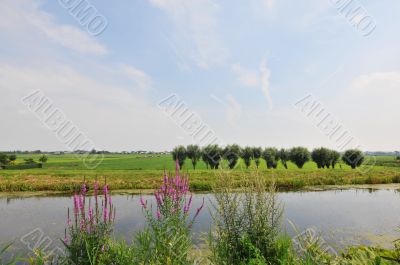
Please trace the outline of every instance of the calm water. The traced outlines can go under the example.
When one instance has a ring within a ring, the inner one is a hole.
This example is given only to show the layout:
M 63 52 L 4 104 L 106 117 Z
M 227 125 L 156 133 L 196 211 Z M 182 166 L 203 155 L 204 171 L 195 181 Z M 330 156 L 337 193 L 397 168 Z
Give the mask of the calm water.
M 400 223 L 400 193 L 395 190 L 380 190 L 376 191 L 357 189 L 338 191 L 304 192 L 295 192 L 279 193 L 279 198 L 285 209 L 284 219 L 287 232 L 293 235 L 293 229 L 288 223 L 289 219 L 301 229 L 312 228 L 322 233 L 323 238 L 333 246 L 340 247 L 352 244 L 380 244 L 384 246 L 391 246 L 390 242 L 400 235 L 396 230 Z M 0 245 L 11 242 L 15 242 L 13 251 L 21 251 L 29 248 L 21 242 L 21 237 L 26 242 L 37 242 L 41 238 L 50 249 L 60 244 L 59 238 L 63 238 L 66 219 L 67 208 L 72 206 L 72 197 L 30 197 L 26 198 L 0 197 Z M 135 232 L 143 227 L 144 221 L 138 195 L 113 195 L 113 202 L 117 209 L 115 236 L 120 238 L 131 239 Z M 196 242 L 201 242 L 202 234 L 210 229 L 211 222 L 209 210 L 204 209 L 194 227 Z M 213 200 L 211 194 L 197 194 L 194 199 L 194 207 L 199 207 L 204 196 L 206 199 L 206 205 L 210 205 L 209 200 Z M 145 196 L 146 199 L 151 200 L 151 196 Z M 33 231 L 29 236 L 23 237 Z

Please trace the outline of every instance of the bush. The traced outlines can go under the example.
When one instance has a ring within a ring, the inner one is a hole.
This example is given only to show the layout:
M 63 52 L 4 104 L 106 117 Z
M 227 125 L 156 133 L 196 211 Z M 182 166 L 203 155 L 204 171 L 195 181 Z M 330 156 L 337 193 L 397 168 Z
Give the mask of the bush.
M 215 264 L 277 264 L 277 250 L 275 248 L 281 225 L 282 209 L 277 199 L 274 186 L 270 187 L 269 192 L 266 192 L 267 186 L 265 181 L 256 175 L 248 177 L 241 193 L 234 192 L 233 181 L 232 177 L 228 175 L 221 175 L 214 186 L 215 207 L 215 213 L 213 217 L 216 231 L 210 232 L 208 243 L 212 254 L 211 261 Z

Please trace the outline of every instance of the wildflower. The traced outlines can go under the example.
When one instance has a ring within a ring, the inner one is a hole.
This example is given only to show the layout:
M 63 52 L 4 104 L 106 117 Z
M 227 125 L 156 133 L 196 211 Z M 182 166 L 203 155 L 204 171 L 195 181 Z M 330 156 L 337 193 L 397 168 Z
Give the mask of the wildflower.
M 140 203 L 142 207 L 146 209 L 146 205 L 147 206 L 144 200 L 143 201 L 143 197 L 140 198 Z

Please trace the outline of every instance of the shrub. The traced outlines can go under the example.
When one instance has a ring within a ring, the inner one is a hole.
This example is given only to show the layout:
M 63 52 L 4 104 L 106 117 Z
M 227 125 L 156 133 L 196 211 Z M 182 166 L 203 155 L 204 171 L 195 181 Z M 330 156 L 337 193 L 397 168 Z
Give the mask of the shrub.
M 7 155 L 3 153 L 0 153 L 0 166 L 5 165 L 7 165 L 9 163 L 9 159 Z
M 233 181 L 232 177 L 228 175 L 221 175 L 214 186 L 214 195 L 215 199 L 213 219 L 215 226 L 215 231 L 210 231 L 208 243 L 211 253 L 211 261 L 215 264 L 277 264 L 277 252 L 275 247 L 281 224 L 281 220 L 282 210 L 275 194 L 275 190 L 273 185 L 266 193 L 267 186 L 265 181 L 256 175 L 248 177 L 241 193 L 234 192 Z

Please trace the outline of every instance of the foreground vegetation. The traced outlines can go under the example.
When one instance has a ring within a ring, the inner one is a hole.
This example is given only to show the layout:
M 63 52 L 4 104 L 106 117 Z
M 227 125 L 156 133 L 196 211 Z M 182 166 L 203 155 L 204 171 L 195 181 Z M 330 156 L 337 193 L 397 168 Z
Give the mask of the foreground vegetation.
M 227 265 L 233 264 L 246 265 L 286 265 L 305 264 L 360 265 L 400 264 L 400 244 L 395 243 L 393 249 L 383 249 L 376 247 L 354 247 L 344 250 L 335 250 L 326 245 L 322 238 L 298 231 L 298 235 L 292 239 L 282 230 L 281 216 L 284 208 L 277 199 L 274 185 L 268 183 L 257 174 L 248 174 L 242 177 L 241 193 L 234 192 L 237 186 L 232 185 L 236 179 L 230 174 L 221 173 L 217 176 L 213 191 L 215 202 L 211 210 L 214 224 L 200 252 L 192 243 L 191 227 L 203 210 L 203 205 L 196 209 L 191 208 L 192 198 L 189 191 L 189 179 L 179 174 L 177 165 L 177 172 L 173 178 L 165 175 L 160 186 L 154 193 L 154 201 L 140 200 L 146 220 L 146 227 L 134 236 L 132 243 L 115 240 L 112 236 L 115 213 L 107 183 L 103 188 L 102 196 L 99 196 L 100 189 L 97 180 L 93 188 L 92 202 L 87 197 L 87 185 L 82 185 L 79 195 L 75 193 L 72 212 L 68 211 L 66 224 L 67 228 L 65 236 L 62 240 L 65 248 L 65 253 L 59 257 L 49 256 L 37 249 L 34 256 L 23 260 L 31 264 L 81 264 L 85 265 L 140 264 L 163 265 L 204 264 Z
M 138 190 L 153 189 L 159 186 L 160 182 L 159 176 L 165 171 L 174 171 L 174 164 L 170 155 L 147 156 L 143 155 L 107 155 L 101 165 L 95 170 L 87 170 L 79 158 L 73 155 L 49 155 L 47 163 L 41 168 L 22 170 L 0 170 L 0 191 L 4 192 L 27 191 L 49 191 L 72 192 L 78 190 L 84 177 L 89 181 L 94 181 L 96 177 L 106 177 L 111 189 L 133 189 Z M 269 183 L 274 180 L 278 189 L 300 189 L 308 186 L 331 185 L 400 183 L 400 163 L 393 157 L 377 157 L 377 164 L 364 174 L 361 170 L 354 170 L 340 162 L 334 169 L 318 169 L 316 164 L 312 162 L 306 162 L 301 170 L 289 160 L 286 164 L 288 169 L 279 161 L 276 169 L 268 169 L 266 163 L 260 163 L 257 170 L 255 161 L 251 161 L 250 166 L 247 170 L 243 160 L 238 160 L 238 165 L 230 171 L 232 176 L 235 180 L 235 185 L 239 186 L 242 181 L 241 176 L 258 171 L 259 175 Z M 192 169 L 191 161 L 187 160 L 182 170 L 191 176 L 191 188 L 196 191 L 210 191 L 219 171 L 208 170 L 203 161 L 199 161 L 196 166 L 196 170 Z M 38 160 L 42 155 L 19 155 L 17 161 L 22 163 L 29 157 Z M 228 169 L 227 161 L 223 161 L 222 168 Z

